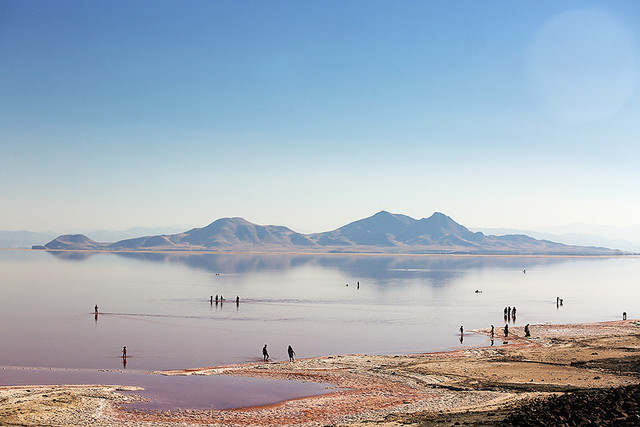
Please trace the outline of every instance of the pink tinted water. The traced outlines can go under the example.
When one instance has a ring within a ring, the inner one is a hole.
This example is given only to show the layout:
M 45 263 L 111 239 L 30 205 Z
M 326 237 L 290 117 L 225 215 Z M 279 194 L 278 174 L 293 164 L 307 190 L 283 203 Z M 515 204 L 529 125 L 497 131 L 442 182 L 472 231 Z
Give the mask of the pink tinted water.
M 410 256 L 402 257 L 339 255 L 321 256 L 272 255 L 229 255 L 48 253 L 36 251 L 0 251 L 0 341 L 3 345 L 0 365 L 122 370 L 121 350 L 126 344 L 129 356 L 126 370 L 175 369 L 260 361 L 262 345 L 267 344 L 273 361 L 287 360 L 286 346 L 292 345 L 299 358 L 348 353 L 416 353 L 489 343 L 486 337 L 465 333 L 460 341 L 459 327 L 465 330 L 504 326 L 503 307 L 516 305 L 519 316 L 510 325 L 598 321 L 618 319 L 625 310 L 632 319 L 640 314 L 639 259 L 633 258 L 460 257 L 446 256 Z M 218 294 L 227 298 L 223 304 L 210 304 L 209 297 Z M 562 307 L 555 306 L 558 295 L 565 300 Z M 95 317 L 92 310 L 97 303 L 101 314 Z

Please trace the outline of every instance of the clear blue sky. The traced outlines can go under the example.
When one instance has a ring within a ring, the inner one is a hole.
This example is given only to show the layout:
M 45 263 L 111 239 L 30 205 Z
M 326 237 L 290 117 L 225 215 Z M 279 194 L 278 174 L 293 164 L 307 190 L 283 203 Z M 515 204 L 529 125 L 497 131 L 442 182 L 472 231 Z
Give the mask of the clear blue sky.
M 466 226 L 531 228 L 577 222 L 623 225 L 640 224 L 640 3 L 631 1 L 335 1 L 1 1 L 0 15 L 0 230 L 66 231 L 98 229 L 124 229 L 133 226 L 205 225 L 219 217 L 240 216 L 258 224 L 283 224 L 302 232 L 327 231 L 383 209 L 420 218 L 440 210 Z

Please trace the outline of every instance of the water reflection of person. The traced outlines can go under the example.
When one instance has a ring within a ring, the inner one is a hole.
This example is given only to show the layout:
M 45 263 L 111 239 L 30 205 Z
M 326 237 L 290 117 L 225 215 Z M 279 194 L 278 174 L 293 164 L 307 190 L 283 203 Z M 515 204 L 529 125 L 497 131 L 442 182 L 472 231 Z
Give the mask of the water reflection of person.
M 262 350 L 263 357 L 263 361 L 267 362 L 269 358 L 269 355 L 267 349 L 267 344 L 265 344 Z
M 95 313 L 94 316 L 95 323 L 99 322 L 98 321 L 98 313 Z
M 463 339 L 464 335 L 462 333 L 459 338 L 459 340 L 461 344 L 463 343 Z
M 291 346 L 292 345 L 289 345 L 287 350 L 289 357 L 290 362 L 293 362 L 294 360 L 294 358 L 295 352 Z
M 123 369 L 126 369 L 127 361 L 126 357 L 122 359 Z

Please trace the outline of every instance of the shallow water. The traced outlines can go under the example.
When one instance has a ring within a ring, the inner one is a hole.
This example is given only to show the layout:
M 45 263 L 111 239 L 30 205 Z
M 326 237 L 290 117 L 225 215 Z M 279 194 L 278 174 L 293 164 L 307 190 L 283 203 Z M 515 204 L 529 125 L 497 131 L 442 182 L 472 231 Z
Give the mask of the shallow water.
M 626 310 L 631 319 L 640 312 L 640 261 L 636 258 L 601 258 L 313 255 L 51 253 L 40 251 L 0 251 L 0 339 L 3 344 L 0 365 L 101 369 L 122 369 L 121 350 L 126 344 L 129 356 L 126 370 L 189 368 L 261 360 L 261 348 L 266 342 L 273 360 L 287 360 L 286 347 L 291 344 L 299 357 L 356 353 L 414 353 L 489 343 L 484 337 L 466 333 L 460 343 L 460 325 L 466 330 L 504 326 L 503 307 L 516 305 L 518 317 L 511 325 L 615 320 Z M 209 296 L 218 294 L 228 299 L 222 304 L 209 304 Z M 92 310 L 96 303 L 101 313 L 96 319 Z M 564 299 L 564 306 L 556 306 L 557 295 Z M 233 301 L 240 296 L 239 306 Z
M 149 410 L 168 410 L 191 409 L 208 410 L 267 405 L 294 398 L 324 394 L 337 391 L 333 385 L 326 384 L 284 380 L 261 379 L 220 375 L 208 376 L 174 376 L 152 375 L 138 371 L 108 371 L 65 369 L 0 367 L 0 385 L 17 385 L 94 384 L 143 387 L 143 391 L 127 392 L 141 396 L 148 400 L 125 405 L 130 409 Z

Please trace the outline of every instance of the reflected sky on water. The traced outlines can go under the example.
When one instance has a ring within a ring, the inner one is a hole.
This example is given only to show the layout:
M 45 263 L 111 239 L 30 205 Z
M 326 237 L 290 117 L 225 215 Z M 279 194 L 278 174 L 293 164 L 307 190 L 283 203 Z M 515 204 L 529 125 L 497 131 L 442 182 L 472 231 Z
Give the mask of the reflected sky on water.
M 291 344 L 299 357 L 352 353 L 405 353 L 430 351 L 489 343 L 486 338 L 468 334 L 460 344 L 460 325 L 466 330 L 496 326 L 496 331 L 504 327 L 503 307 L 517 305 L 518 317 L 511 325 L 617 320 L 625 310 L 632 319 L 640 310 L 639 288 L 640 260 L 632 258 L 486 257 L 458 256 L 294 255 L 138 253 L 97 253 L 0 251 L 0 315 L 3 350 L 0 354 L 0 365 L 114 369 L 121 368 L 121 348 L 126 344 L 129 355 L 127 369 L 172 369 L 261 360 L 261 348 L 266 342 L 273 360 L 287 360 L 286 347 Z M 209 297 L 221 294 L 227 301 L 211 305 Z M 556 296 L 564 298 L 564 306 L 556 307 Z M 101 313 L 95 318 L 92 307 L 97 304 Z

